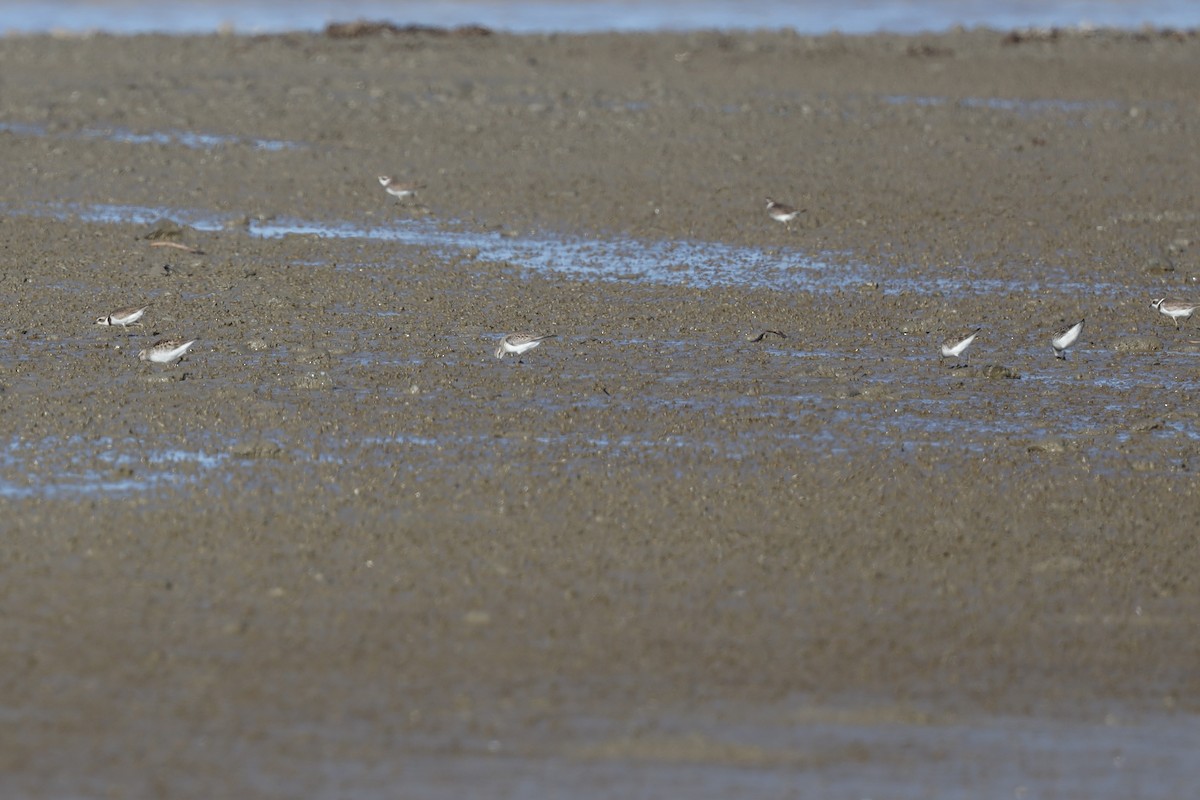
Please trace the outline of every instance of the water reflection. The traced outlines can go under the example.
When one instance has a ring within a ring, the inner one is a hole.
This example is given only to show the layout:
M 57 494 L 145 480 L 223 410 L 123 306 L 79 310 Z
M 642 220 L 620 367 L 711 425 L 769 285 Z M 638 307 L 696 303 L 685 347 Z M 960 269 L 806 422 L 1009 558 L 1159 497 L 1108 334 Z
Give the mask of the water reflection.
M 1118 287 L 1099 281 L 1082 282 L 1059 267 L 1045 266 L 1038 270 L 1039 279 L 977 279 L 968 274 L 959 277 L 907 272 L 902 266 L 885 268 L 861 263 L 834 264 L 792 248 L 759 248 L 693 240 L 644 241 L 628 238 L 585 239 L 544 233 L 516 236 L 463 228 L 451 220 L 400 220 L 387 225 L 367 225 L 348 221 L 303 219 L 288 217 L 238 219 L 235 215 L 190 209 L 109 204 L 52 203 L 0 206 L 7 214 L 73 219 L 91 223 L 148 224 L 167 218 L 203 231 L 219 231 L 243 221 L 249 235 L 264 238 L 305 235 L 337 239 L 364 239 L 446 250 L 459 257 L 465 253 L 486 262 L 506 262 L 530 270 L 598 280 L 637 281 L 696 287 L 740 286 L 819 292 L 858 290 L 867 285 L 886 294 L 939 292 L 950 296 L 1043 291 L 1047 289 L 1089 295 L 1109 294 Z
M 123 494 L 147 491 L 163 484 L 177 485 L 195 481 L 200 475 L 219 468 L 228 456 L 203 451 L 167 447 L 144 449 L 137 440 L 116 441 L 106 437 L 94 441 L 81 436 L 58 437 L 50 436 L 35 440 L 14 436 L 0 452 L 0 497 L 17 498 L 36 496 L 54 497 L 66 495 Z
M 120 127 L 87 127 L 76 130 L 66 130 L 51 132 L 45 125 L 16 122 L 0 122 L 0 132 L 21 136 L 52 137 L 58 139 L 81 139 L 102 140 L 139 145 L 143 144 L 178 145 L 191 149 L 211 150 L 223 147 L 241 145 L 268 152 L 275 152 L 304 149 L 307 145 L 292 141 L 202 133 L 179 130 L 139 133 Z

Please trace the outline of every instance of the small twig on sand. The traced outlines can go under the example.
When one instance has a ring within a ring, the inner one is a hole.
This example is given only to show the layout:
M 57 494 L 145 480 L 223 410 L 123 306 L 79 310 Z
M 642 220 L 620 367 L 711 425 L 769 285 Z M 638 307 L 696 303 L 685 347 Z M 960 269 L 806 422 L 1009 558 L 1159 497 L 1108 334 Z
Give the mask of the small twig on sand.
M 203 254 L 203 251 L 198 248 L 181 243 L 165 241 L 155 241 L 150 243 L 149 247 L 169 247 L 185 251 L 185 252 L 193 254 Z

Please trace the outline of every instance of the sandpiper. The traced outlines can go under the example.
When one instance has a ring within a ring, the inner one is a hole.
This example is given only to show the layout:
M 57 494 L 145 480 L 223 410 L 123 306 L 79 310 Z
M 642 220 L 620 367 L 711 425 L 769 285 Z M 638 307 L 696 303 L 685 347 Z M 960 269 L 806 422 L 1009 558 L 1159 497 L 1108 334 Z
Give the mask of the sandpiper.
M 158 363 L 170 363 L 181 358 L 197 340 L 192 340 L 184 342 L 177 340 L 161 340 L 140 351 L 138 355 L 140 360 Z
M 509 353 L 520 355 L 536 347 L 545 339 L 554 338 L 556 334 L 537 335 L 523 332 L 508 334 L 500 340 L 495 350 L 495 355 L 499 360 Z
M 1066 359 L 1065 351 L 1069 347 L 1078 339 L 1084 325 L 1084 320 L 1080 320 L 1079 322 L 1057 333 L 1051 343 L 1054 351 L 1057 358 Z
M 769 197 L 766 197 L 766 206 L 768 215 L 773 219 L 785 225 L 789 223 L 801 212 L 791 206 L 776 201 Z
M 117 310 L 107 315 L 97 318 L 96 323 L 98 325 L 127 327 L 134 324 L 141 325 L 139 321 L 149 307 L 149 305 L 138 307 L 130 307 Z
M 387 193 L 401 200 L 408 197 L 416 195 L 418 189 L 423 188 L 423 185 L 410 182 L 403 182 L 388 176 L 379 176 L 378 179 L 380 183 L 385 189 Z
M 1156 309 L 1161 313 L 1172 318 L 1177 329 L 1180 328 L 1180 319 L 1190 319 L 1198 306 L 1194 304 L 1190 304 L 1180 301 L 1171 301 L 1164 298 L 1151 301 L 1151 307 Z
M 967 350 L 982 328 L 976 328 L 972 333 L 963 339 L 956 342 L 943 344 L 941 348 L 941 356 L 943 359 L 948 358 L 957 358 Z M 966 360 L 969 366 L 969 355 Z M 956 361 L 955 366 L 959 366 Z

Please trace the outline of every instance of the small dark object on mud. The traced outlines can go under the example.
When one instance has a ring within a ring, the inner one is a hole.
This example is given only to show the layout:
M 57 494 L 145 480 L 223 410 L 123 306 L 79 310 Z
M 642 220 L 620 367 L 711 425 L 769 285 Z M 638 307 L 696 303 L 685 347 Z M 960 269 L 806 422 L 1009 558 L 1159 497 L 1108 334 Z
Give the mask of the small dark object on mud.
M 330 22 L 325 29 L 325 35 L 331 38 L 358 38 L 383 34 L 402 35 L 420 35 L 466 37 L 491 36 L 492 30 L 480 25 L 465 25 L 452 28 L 422 25 L 412 25 L 400 26 L 387 21 L 374 22 L 362 20 L 347 22 Z

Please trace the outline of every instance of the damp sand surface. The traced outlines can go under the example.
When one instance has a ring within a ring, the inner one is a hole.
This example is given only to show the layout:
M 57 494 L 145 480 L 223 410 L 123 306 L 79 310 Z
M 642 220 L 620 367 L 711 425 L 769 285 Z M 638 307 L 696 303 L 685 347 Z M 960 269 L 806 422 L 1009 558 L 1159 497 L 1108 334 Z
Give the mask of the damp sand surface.
M 1151 298 L 1198 296 L 1196 35 L 1174 31 L 803 38 L 785 33 L 535 36 L 362 31 L 352 36 L 0 38 L 0 292 L 8 310 L 0 337 L 3 682 L 0 787 L 11 796 L 340 797 L 582 796 L 1179 797 L 1195 786 L 1197 725 L 1200 331 L 1153 312 Z M 199 339 L 180 365 L 145 365 L 135 353 L 158 338 Z M 493 358 L 496 338 L 517 329 L 557 335 L 521 357 Z M 98 315 L 150 301 L 142 327 L 97 327 Z M 961 369 L 938 359 L 939 345 L 982 327 Z M 423 183 L 416 198 L 399 203 L 381 191 L 380 173 Z M 1050 336 L 1082 318 L 1084 334 L 1060 361 Z M 804 209 L 788 227 L 766 217 L 766 195 Z

